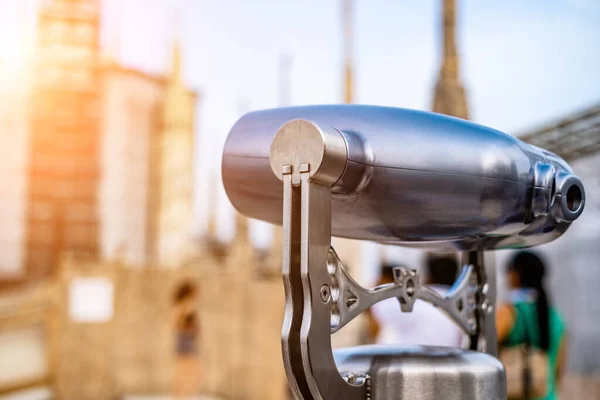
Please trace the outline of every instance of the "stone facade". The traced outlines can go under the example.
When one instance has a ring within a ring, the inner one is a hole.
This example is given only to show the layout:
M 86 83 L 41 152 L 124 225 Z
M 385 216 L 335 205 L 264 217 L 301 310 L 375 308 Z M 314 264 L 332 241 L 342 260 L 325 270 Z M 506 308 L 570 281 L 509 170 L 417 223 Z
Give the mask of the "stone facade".
M 114 63 L 108 63 L 103 67 L 102 80 L 102 148 L 100 190 L 100 235 L 101 259 L 120 259 L 134 266 L 141 266 L 151 261 L 155 252 L 156 222 L 158 187 L 158 153 L 166 86 L 167 82 L 164 78 L 149 75 L 136 70 L 124 68 Z
M 194 256 L 179 268 L 135 268 L 119 262 L 99 262 L 73 255 L 63 258 L 56 281 L 46 283 L 43 315 L 52 319 L 51 340 L 45 344 L 54 361 L 45 375 L 31 384 L 49 384 L 59 399 L 99 399 L 120 398 L 125 395 L 156 395 L 171 393 L 174 370 L 173 294 L 182 283 L 191 283 L 199 290 L 200 296 L 197 304 L 201 329 L 198 343 L 203 366 L 202 379 L 202 393 L 218 398 L 247 400 L 284 399 L 288 388 L 281 356 L 280 335 L 283 318 L 284 296 L 277 257 L 277 251 L 258 254 L 248 239 L 245 219 L 238 217 L 238 233 L 234 241 L 226 246 L 207 239 Z M 101 279 L 111 283 L 113 295 L 112 316 L 106 321 L 93 322 L 77 320 L 72 312 L 73 286 L 80 279 Z M 4 324 L 5 315 L 0 308 L 0 332 Z M 0 393 L 11 388 L 0 384 Z M 25 295 L 30 303 L 37 296 Z
M 188 257 L 192 238 L 192 225 L 189 218 L 192 214 L 194 137 L 196 94 L 188 90 L 182 81 L 181 60 L 181 53 L 178 42 L 174 44 L 173 52 L 172 69 L 166 89 L 159 148 L 158 196 L 156 247 L 157 245 L 157 260 L 160 265 L 173 267 L 177 266 Z

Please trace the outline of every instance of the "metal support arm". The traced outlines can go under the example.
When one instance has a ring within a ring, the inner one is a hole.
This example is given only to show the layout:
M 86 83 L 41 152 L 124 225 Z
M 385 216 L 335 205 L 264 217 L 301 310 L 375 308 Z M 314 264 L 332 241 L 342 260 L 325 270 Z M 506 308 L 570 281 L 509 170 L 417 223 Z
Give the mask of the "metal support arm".
M 453 286 L 445 295 L 441 296 L 419 282 L 419 273 L 415 270 L 410 270 L 403 268 L 394 268 L 394 283 L 367 289 L 361 286 L 352 279 L 339 259 L 333 248 L 329 250 L 328 269 L 332 283 L 331 289 L 325 287 L 320 290 L 325 296 L 327 291 L 331 291 L 334 304 L 331 319 L 331 332 L 335 333 L 361 313 L 380 301 L 390 298 L 397 298 L 402 312 L 412 312 L 414 302 L 418 299 L 425 301 L 439 308 L 465 332 L 470 335 L 476 334 L 475 306 L 475 295 L 477 290 L 472 280 L 473 266 L 468 264 L 464 266 L 460 275 Z

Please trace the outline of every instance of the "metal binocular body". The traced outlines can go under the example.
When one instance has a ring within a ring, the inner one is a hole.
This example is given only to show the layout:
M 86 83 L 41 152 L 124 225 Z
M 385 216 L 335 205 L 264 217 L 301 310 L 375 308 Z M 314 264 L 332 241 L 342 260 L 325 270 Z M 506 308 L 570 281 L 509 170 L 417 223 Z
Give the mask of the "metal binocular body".
M 551 153 L 526 144 L 509 135 L 463 120 L 420 111 L 357 105 L 334 105 L 284 108 L 247 113 L 233 127 L 225 145 L 221 170 L 226 191 L 236 209 L 247 216 L 283 226 L 283 274 L 286 297 L 286 309 L 282 334 L 283 359 L 292 392 L 297 399 L 503 399 L 507 396 L 503 365 L 494 357 L 496 350 L 494 268 L 485 268 L 483 250 L 530 247 L 557 239 L 583 211 L 585 200 L 584 185 L 563 160 Z M 332 352 L 330 336 L 372 305 L 390 297 L 398 298 L 400 310 L 409 312 L 417 299 L 436 305 L 469 336 L 469 349 L 366 346 Z M 370 289 L 364 288 L 352 280 L 331 246 L 331 235 L 462 254 L 463 268 L 453 287 L 442 297 L 420 283 L 417 271 L 397 268 L 394 283 Z

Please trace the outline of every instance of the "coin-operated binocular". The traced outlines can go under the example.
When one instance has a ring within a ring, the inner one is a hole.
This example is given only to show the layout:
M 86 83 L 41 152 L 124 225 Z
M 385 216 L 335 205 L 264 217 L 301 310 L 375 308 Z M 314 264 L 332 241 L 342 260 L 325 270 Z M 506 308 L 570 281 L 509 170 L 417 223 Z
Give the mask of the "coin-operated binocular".
M 526 144 L 509 135 L 462 120 L 431 113 L 391 108 L 352 105 L 281 108 L 247 114 L 235 124 L 226 142 L 222 163 L 224 186 L 233 205 L 244 215 L 283 226 L 283 273 L 286 304 L 282 335 L 283 358 L 290 386 L 295 398 L 308 400 L 419 399 L 506 399 L 505 373 L 502 364 L 494 357 L 496 350 L 494 269 L 485 269 L 483 251 L 507 248 L 523 248 L 545 243 L 558 238 L 583 211 L 586 196 L 582 183 L 563 160 L 551 153 Z M 332 352 L 330 336 L 376 302 L 396 297 L 402 311 L 410 312 L 416 299 L 430 302 L 445 312 L 469 337 L 469 349 L 418 346 L 402 347 L 361 346 Z M 331 235 L 423 248 L 431 251 L 461 251 L 464 265 L 455 285 L 443 297 L 420 284 L 417 271 L 395 268 L 395 283 L 367 290 L 352 279 L 331 247 Z

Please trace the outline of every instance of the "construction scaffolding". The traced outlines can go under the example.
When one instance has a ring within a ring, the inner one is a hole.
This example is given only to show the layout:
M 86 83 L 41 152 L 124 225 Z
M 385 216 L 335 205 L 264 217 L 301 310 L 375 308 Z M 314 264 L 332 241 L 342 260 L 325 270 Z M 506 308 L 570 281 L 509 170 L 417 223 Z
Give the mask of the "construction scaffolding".
M 61 253 L 67 251 L 94 255 L 98 253 L 98 227 L 97 188 L 99 179 L 100 135 L 99 72 L 98 68 L 100 20 L 100 5 L 98 0 L 52 0 L 44 3 L 38 16 L 38 42 L 32 105 L 28 175 L 26 256 L 27 260 L 27 277 L 31 279 L 45 278 L 53 274 Z

